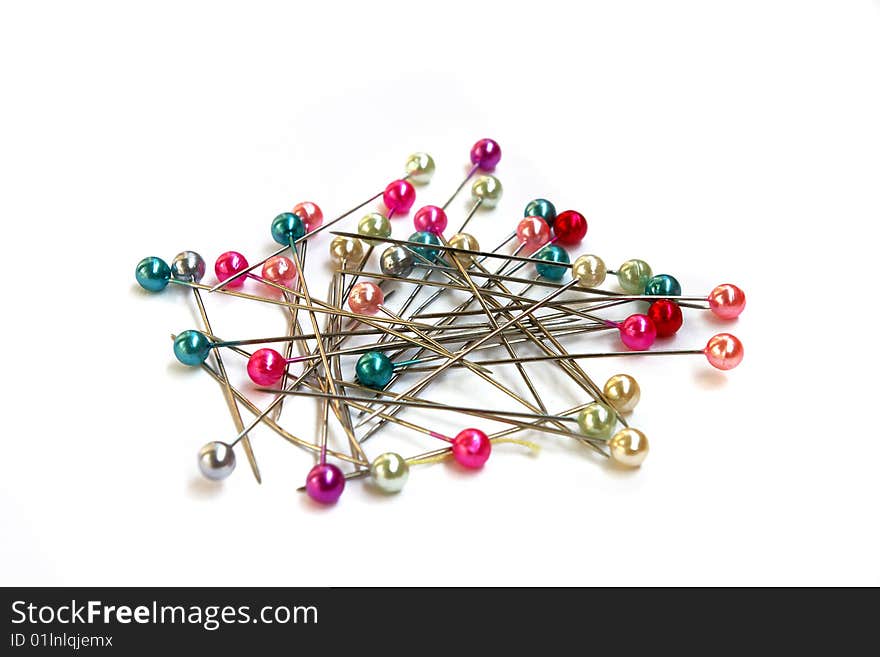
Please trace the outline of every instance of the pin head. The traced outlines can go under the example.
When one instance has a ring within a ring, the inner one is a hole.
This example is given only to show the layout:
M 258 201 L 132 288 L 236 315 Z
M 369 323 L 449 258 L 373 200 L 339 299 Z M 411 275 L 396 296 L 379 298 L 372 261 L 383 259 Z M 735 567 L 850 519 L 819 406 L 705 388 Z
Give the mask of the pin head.
M 293 213 L 282 213 L 275 217 L 271 224 L 271 233 L 273 240 L 282 245 L 287 245 L 292 241 L 298 240 L 305 235 L 306 230 L 305 225 L 301 217 Z
M 206 271 L 206 265 L 204 259 L 197 253 L 193 251 L 183 251 L 175 256 L 171 264 L 171 273 L 174 278 L 178 280 L 197 283 L 201 281 Z
M 618 326 L 621 339 L 624 344 L 631 350 L 647 350 L 654 342 L 657 336 L 656 328 L 651 319 L 647 315 L 636 313 L 628 317 Z
M 626 292 L 633 295 L 642 295 L 648 282 L 652 276 L 652 271 L 649 265 L 644 261 L 636 259 L 632 259 L 625 262 L 618 268 L 617 273 L 618 282 L 621 288 Z
M 301 218 L 307 232 L 314 230 L 321 226 L 323 222 L 323 213 L 319 206 L 313 202 L 305 201 L 295 205 L 293 209 L 293 213 Z
M 287 363 L 283 355 L 271 348 L 263 348 L 256 351 L 250 356 L 247 366 L 247 371 L 250 378 L 256 385 L 267 386 L 274 385 L 283 377 Z
M 173 345 L 174 354 L 178 361 L 185 365 L 192 366 L 197 366 L 203 363 L 206 359 L 210 351 L 212 344 L 208 336 L 199 331 L 193 330 L 186 330 L 179 334 L 175 339 Z
M 472 251 L 479 251 L 480 247 L 479 243 L 473 235 L 466 233 L 457 233 L 449 239 L 449 245 L 454 248 Z M 470 254 L 453 252 L 451 255 L 457 259 L 463 266 L 469 266 L 478 259 L 476 256 Z
M 485 463 L 491 454 L 492 445 L 487 435 L 483 432 L 474 428 L 467 428 L 458 433 L 454 439 L 452 447 L 452 452 L 455 459 L 462 466 L 469 469 L 480 469 Z
M 555 206 L 549 200 L 538 198 L 531 201 L 525 206 L 524 217 L 541 217 L 548 225 L 552 227 L 557 215 Z
M 408 175 L 408 180 L 420 185 L 427 184 L 431 179 L 435 171 L 435 164 L 433 159 L 429 154 L 422 152 L 410 154 L 405 165 L 405 170 Z
M 337 266 L 344 264 L 358 264 L 363 260 L 365 253 L 364 243 L 360 239 L 341 236 L 335 236 L 331 242 L 329 248 L 331 261 Z
M 409 250 L 402 246 L 401 245 L 391 246 L 383 251 L 380 258 L 380 268 L 384 275 L 407 278 L 412 273 L 415 258 Z
M 240 253 L 233 251 L 228 251 L 223 253 L 216 259 L 214 267 L 215 275 L 219 281 L 223 281 L 248 268 L 249 264 L 246 258 Z M 225 284 L 228 289 L 237 289 L 243 287 L 245 280 L 245 276 L 241 276 Z
M 378 390 L 382 389 L 389 383 L 393 376 L 394 368 L 393 363 L 384 353 L 376 351 L 370 351 L 362 355 L 358 360 L 355 369 L 355 373 L 357 381 L 366 386 Z
M 437 235 L 433 233 L 425 231 L 420 231 L 409 236 L 408 241 L 413 242 L 417 242 L 429 246 L 419 247 L 412 246 L 408 248 L 420 255 L 425 259 L 432 262 L 436 259 L 441 250 L 429 248 L 431 246 L 438 246 L 443 244 Z
M 363 236 L 365 240 L 369 242 L 369 237 L 378 238 L 385 238 L 390 236 L 392 232 L 392 228 L 389 219 L 379 212 L 372 212 L 361 218 L 358 224 L 358 233 Z
M 581 433 L 590 438 L 602 440 L 609 440 L 611 437 L 618 419 L 613 409 L 604 403 L 598 402 L 593 402 L 584 408 L 578 415 L 577 420 Z
M 409 467 L 406 461 L 398 454 L 389 452 L 380 455 L 370 464 L 370 472 L 374 486 L 387 493 L 396 493 L 402 490 L 408 479 Z
M 306 483 L 306 492 L 312 500 L 321 504 L 333 504 L 340 498 L 345 486 L 345 477 L 339 468 L 331 464 L 323 463 L 314 466 L 308 473 Z
M 500 182 L 495 176 L 485 175 L 477 178 L 474 182 L 471 188 L 471 193 L 474 200 L 480 200 L 482 206 L 489 208 L 495 207 L 500 200 L 503 194 L 503 188 Z
M 723 333 L 712 336 L 703 351 L 712 367 L 722 370 L 729 370 L 734 368 L 739 365 L 743 358 L 744 352 L 743 346 L 739 339 L 728 333 Z
M 156 257 L 146 257 L 137 264 L 135 272 L 135 276 L 138 283 L 141 287 L 149 291 L 156 292 L 163 290 L 168 285 L 171 275 L 171 270 L 168 264 L 160 258 Z
M 746 298 L 744 292 L 738 286 L 731 284 L 723 284 L 715 287 L 709 295 L 708 300 L 712 313 L 723 319 L 733 319 L 739 316 L 745 308 L 746 302 Z
M 427 205 L 417 210 L 412 221 L 417 232 L 429 232 L 440 235 L 444 232 L 448 223 L 447 215 L 443 209 L 437 206 L 431 205 Z
M 659 299 L 651 304 L 647 313 L 656 329 L 657 337 L 670 337 L 676 333 L 681 327 L 683 322 L 682 311 L 677 303 L 668 299 Z
M 631 376 L 626 374 L 618 374 L 609 378 L 606 382 L 603 388 L 603 393 L 605 397 L 614 407 L 620 413 L 632 412 L 640 400 L 640 387 L 636 380 Z
M 416 198 L 416 193 L 411 183 L 407 180 L 399 179 L 388 184 L 383 193 L 383 201 L 387 209 L 395 214 L 406 214 L 410 210 L 414 203 Z
M 673 296 L 681 296 L 681 287 L 678 281 L 672 275 L 663 274 L 654 276 L 649 279 L 645 287 L 644 294 L 646 295 L 666 297 Z
M 364 258 L 365 251 L 363 242 L 355 237 L 346 237 L 342 235 L 338 235 L 330 241 L 330 258 L 337 267 L 352 263 L 359 264 Z
M 483 171 L 490 172 L 494 170 L 500 161 L 502 153 L 499 144 L 492 139 L 484 138 L 476 142 L 472 147 L 470 154 L 470 159 L 473 164 Z
M 616 463 L 628 467 L 638 467 L 643 463 L 649 452 L 649 445 L 646 436 L 639 430 L 631 427 L 627 427 L 617 432 L 609 441 L 610 456 Z
M 225 443 L 217 441 L 213 442 L 209 442 L 200 449 L 198 455 L 198 466 L 202 475 L 211 480 L 221 480 L 226 478 L 234 471 L 236 463 L 235 455 L 232 447 Z
M 292 260 L 284 256 L 278 255 L 270 258 L 265 262 L 262 268 L 262 277 L 269 281 L 286 287 L 290 287 L 296 279 L 297 274 L 295 266 Z
M 567 268 L 554 263 L 568 264 L 570 261 L 568 253 L 561 247 L 555 244 L 550 244 L 539 250 L 533 257 L 543 262 L 536 263 L 536 270 L 539 275 L 551 281 L 560 281 L 564 276 Z
M 538 216 L 529 216 L 522 219 L 518 224 L 516 230 L 516 235 L 519 242 L 524 245 L 526 249 L 532 251 L 539 248 L 551 239 L 551 231 L 549 225 L 545 220 Z
M 579 243 L 585 236 L 588 228 L 586 219 L 582 214 L 573 210 L 566 210 L 558 215 L 553 225 L 553 230 L 558 242 L 564 245 L 574 245 Z
M 352 311 L 359 314 L 367 314 L 372 315 L 377 313 L 384 302 L 384 296 L 380 287 L 373 282 L 365 281 L 356 284 L 352 288 L 348 299 L 349 305 Z
M 575 259 L 572 265 L 572 277 L 578 280 L 579 286 L 590 288 L 595 288 L 601 285 L 604 281 L 606 277 L 606 266 L 604 262 L 600 257 L 588 254 L 584 254 Z

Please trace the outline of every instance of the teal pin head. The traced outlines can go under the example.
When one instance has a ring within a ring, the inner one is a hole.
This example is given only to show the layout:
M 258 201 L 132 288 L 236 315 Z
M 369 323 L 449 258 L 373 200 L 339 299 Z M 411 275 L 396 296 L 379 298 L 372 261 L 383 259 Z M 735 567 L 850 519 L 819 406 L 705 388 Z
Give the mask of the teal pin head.
M 167 286 L 171 276 L 171 268 L 163 259 L 153 256 L 142 259 L 137 265 L 135 271 L 135 276 L 138 283 L 142 288 L 152 292 L 157 292 L 162 290 Z
M 430 248 L 432 246 L 441 246 L 442 242 L 437 234 L 426 231 L 420 231 L 412 234 L 407 240 L 411 242 L 417 242 L 427 246 L 419 247 L 412 246 L 407 247 L 427 260 L 433 262 L 440 253 L 440 249 Z
M 541 217 L 548 225 L 552 227 L 557 215 L 556 209 L 551 201 L 541 198 L 537 198 L 526 204 L 523 217 Z
M 190 366 L 197 366 L 202 364 L 207 358 L 212 347 L 212 343 L 208 336 L 199 331 L 193 330 L 186 330 L 181 333 L 175 338 L 173 347 L 175 356 L 182 364 Z
M 660 274 L 650 278 L 647 283 L 644 290 L 645 295 L 664 297 L 677 296 L 681 296 L 681 286 L 677 280 L 672 275 Z
M 393 375 L 394 366 L 390 359 L 384 354 L 380 352 L 372 351 L 364 354 L 358 359 L 355 370 L 357 379 L 361 384 L 374 389 L 382 389 L 389 383 Z
M 291 241 L 295 241 L 301 238 L 305 235 L 306 231 L 304 222 L 297 214 L 291 213 L 282 213 L 275 217 L 271 225 L 271 233 L 273 240 L 282 245 L 289 245 Z
M 561 281 L 566 272 L 567 267 L 561 265 L 570 265 L 570 258 L 567 252 L 561 247 L 552 243 L 540 249 L 533 257 L 541 262 L 536 263 L 536 271 L 542 277 L 552 281 Z

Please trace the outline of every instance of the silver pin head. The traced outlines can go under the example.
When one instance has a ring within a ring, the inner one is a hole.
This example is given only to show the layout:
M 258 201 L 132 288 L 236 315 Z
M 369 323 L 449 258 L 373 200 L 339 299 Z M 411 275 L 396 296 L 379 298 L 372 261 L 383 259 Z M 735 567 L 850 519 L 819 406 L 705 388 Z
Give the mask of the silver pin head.
M 234 471 L 236 463 L 235 455 L 232 447 L 226 443 L 215 441 L 203 446 L 200 450 L 198 456 L 198 464 L 201 474 L 207 478 L 213 480 L 221 480 L 226 478 Z
M 404 247 L 399 245 L 389 247 L 381 254 L 380 261 L 380 267 L 383 273 L 388 276 L 407 277 L 411 274 L 414 266 L 414 257 L 412 253 Z
M 175 256 L 171 264 L 171 269 L 172 277 L 178 280 L 197 283 L 201 281 L 205 274 L 206 270 L 206 265 L 204 259 L 197 253 L 193 251 L 183 251 Z

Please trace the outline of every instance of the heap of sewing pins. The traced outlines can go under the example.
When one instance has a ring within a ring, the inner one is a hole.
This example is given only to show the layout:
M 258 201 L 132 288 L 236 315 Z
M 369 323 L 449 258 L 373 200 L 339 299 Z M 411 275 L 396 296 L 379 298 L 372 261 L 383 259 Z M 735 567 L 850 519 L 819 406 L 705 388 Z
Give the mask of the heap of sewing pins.
M 302 201 L 270 221 L 269 232 L 278 248 L 253 265 L 238 251 L 223 252 L 214 262 L 215 284 L 205 284 L 206 262 L 196 251 L 183 251 L 170 261 L 148 256 L 136 264 L 136 280 L 143 289 L 159 293 L 171 283 L 193 297 L 202 325 L 173 334 L 173 354 L 184 366 L 200 368 L 220 385 L 235 428 L 229 439 L 209 442 L 198 450 L 198 469 L 209 480 L 224 480 L 236 470 L 236 450 L 242 450 L 258 483 L 261 477 L 250 434 L 261 425 L 291 444 L 312 453 L 316 460 L 300 489 L 321 505 L 336 503 L 350 479 L 367 478 L 379 490 L 394 494 L 403 489 L 412 467 L 452 458 L 460 468 L 476 470 L 486 465 L 495 444 L 507 442 L 537 449 L 536 440 L 570 440 L 621 467 L 640 467 L 649 452 L 648 438 L 626 420 L 640 400 L 640 387 L 633 375 L 617 374 L 600 385 L 587 373 L 592 359 L 638 356 L 703 356 L 715 369 L 730 370 L 743 360 L 742 342 L 727 332 L 711 336 L 705 344 L 676 349 L 654 349 L 655 339 L 672 339 L 683 324 L 685 313 L 708 312 L 724 320 L 736 319 L 745 307 L 745 293 L 734 284 L 720 284 L 707 294 L 685 295 L 675 276 L 654 273 L 646 261 L 631 258 L 613 270 L 594 253 L 568 254 L 584 240 L 588 226 L 585 215 L 573 210 L 559 211 L 543 197 L 530 201 L 507 238 L 487 252 L 468 228 L 478 212 L 494 208 L 502 196 L 502 184 L 493 174 L 502 156 L 499 144 L 483 138 L 471 147 L 468 173 L 442 205 L 424 205 L 412 212 L 412 234 L 392 238 L 392 222 L 405 224 L 416 200 L 416 186 L 428 185 L 436 168 L 431 155 L 416 152 L 407 158 L 403 175 L 369 198 L 326 222 L 318 204 Z M 204 301 L 217 293 L 243 304 L 271 304 L 284 316 L 285 334 L 222 340 L 211 325 Z M 334 230 L 325 242 L 334 274 L 323 298 L 311 287 L 306 266 L 309 244 L 319 244 L 318 236 L 348 218 L 354 222 L 350 230 Z M 315 400 L 322 417 L 317 436 L 299 436 L 282 425 L 283 402 L 291 396 Z M 439 402 L 443 385 L 480 389 L 496 389 L 509 403 L 497 408 Z M 541 386 L 534 376 L 536 368 L 546 368 L 578 390 L 582 403 L 560 409 L 558 386 Z M 409 434 L 416 448 L 411 456 L 375 449 L 380 435 L 389 425 Z M 456 231 L 447 237 L 451 204 L 470 183 L 471 202 Z M 406 417 L 408 409 L 456 420 L 450 428 L 426 427 Z M 596 337 L 611 332 L 619 335 L 620 349 L 595 348 Z M 229 371 L 247 371 L 248 388 L 233 387 Z M 331 423 L 345 438 L 331 445 Z M 387 301 L 392 292 L 405 299 L 393 308 Z M 268 391 L 273 397 L 262 409 L 258 404 Z

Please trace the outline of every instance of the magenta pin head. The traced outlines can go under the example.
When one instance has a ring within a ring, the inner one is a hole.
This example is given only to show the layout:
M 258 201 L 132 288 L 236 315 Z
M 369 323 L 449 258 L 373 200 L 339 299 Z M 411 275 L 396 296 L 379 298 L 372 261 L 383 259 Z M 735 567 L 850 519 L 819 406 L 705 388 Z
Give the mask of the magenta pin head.
M 414 204 L 416 197 L 415 188 L 406 180 L 400 179 L 392 182 L 386 187 L 383 193 L 383 201 L 389 213 L 400 214 L 406 214 Z
M 480 469 L 485 463 L 491 454 L 492 445 L 490 440 L 484 432 L 474 428 L 467 428 L 457 434 L 453 441 L 452 452 L 455 459 L 462 466 L 469 469 Z
M 289 258 L 279 255 L 269 258 L 264 264 L 262 270 L 262 277 L 268 281 L 287 287 L 290 287 L 296 279 L 297 273 L 293 262 Z
M 367 314 L 372 315 L 377 313 L 384 302 L 384 296 L 380 287 L 374 283 L 366 281 L 354 285 L 349 295 L 348 302 L 352 311 L 359 314 Z
M 318 205 L 309 201 L 305 201 L 297 204 L 293 207 L 292 213 L 300 217 L 304 224 L 306 231 L 309 232 L 321 226 L 323 222 L 323 215 L 322 211 Z
M 248 361 L 247 368 L 248 375 L 255 384 L 263 386 L 268 386 L 276 384 L 283 376 L 287 363 L 282 354 L 270 348 L 263 348 L 254 352 L 250 357 Z
M 248 268 L 249 264 L 246 258 L 240 253 L 233 251 L 228 251 L 223 253 L 216 259 L 214 267 L 216 277 L 219 281 L 223 281 Z M 241 288 L 245 282 L 245 275 L 240 277 L 228 283 L 225 287 L 233 289 Z
M 498 143 L 492 139 L 484 138 L 476 142 L 473 146 L 470 152 L 470 156 L 471 162 L 483 171 L 490 172 L 495 169 L 501 158 L 501 149 Z
M 625 319 L 618 327 L 622 342 L 630 349 L 639 351 L 648 349 L 654 342 L 657 336 L 656 328 L 648 315 L 640 314 L 633 314 Z
M 431 205 L 427 205 L 416 211 L 413 219 L 414 227 L 417 232 L 429 232 L 435 234 L 442 234 L 446 229 L 448 222 L 447 216 L 444 210 L 437 206 Z
M 530 216 L 522 219 L 518 224 L 516 230 L 517 240 L 529 250 L 534 250 L 539 248 L 551 240 L 551 231 L 549 226 L 545 220 L 540 217 L 534 216 Z
M 340 497 L 345 487 L 345 477 L 341 470 L 333 464 L 323 463 L 314 466 L 308 473 L 306 483 L 306 492 L 312 500 L 321 504 L 334 504 Z
M 739 316 L 744 310 L 746 303 L 746 298 L 742 289 L 732 284 L 722 284 L 715 287 L 708 296 L 708 300 L 710 308 L 713 314 L 723 319 L 733 319 Z

